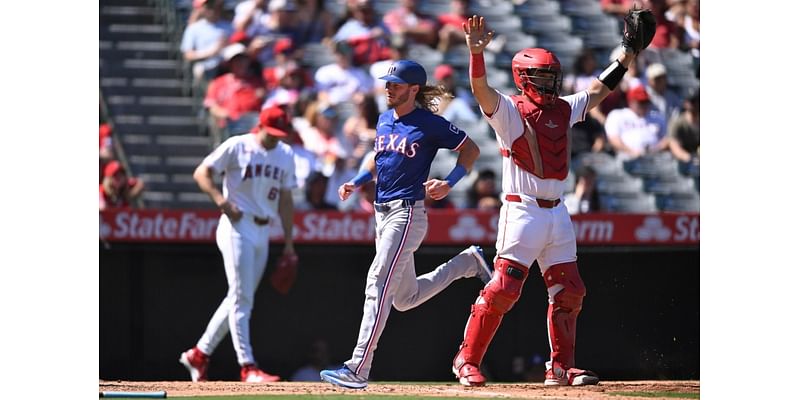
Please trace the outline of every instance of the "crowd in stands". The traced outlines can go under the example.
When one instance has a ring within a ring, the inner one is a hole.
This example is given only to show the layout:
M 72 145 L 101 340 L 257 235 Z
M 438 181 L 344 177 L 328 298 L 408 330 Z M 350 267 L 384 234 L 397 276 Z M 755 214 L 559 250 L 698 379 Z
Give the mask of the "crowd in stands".
M 196 90 L 201 90 L 208 123 L 215 145 L 232 135 L 248 132 L 256 122 L 260 109 L 277 103 L 292 116 L 293 129 L 287 141 L 294 146 L 301 203 L 299 209 L 370 211 L 375 187 L 348 202 L 339 201 L 335 188 L 352 177 L 365 157 L 371 157 L 378 114 L 386 109 L 382 82 L 376 78 L 385 74 L 392 60 L 409 57 L 409 48 L 420 45 L 440 54 L 465 45 L 461 25 L 474 5 L 468 0 L 450 0 L 450 12 L 436 17 L 422 13 L 419 0 L 396 0 L 396 7 L 380 13 L 372 0 L 345 0 L 342 14 L 338 14 L 322 0 L 245 0 L 238 2 L 215 0 L 194 0 L 180 46 L 185 61 L 191 63 Z M 582 121 L 571 129 L 574 185 L 566 202 L 572 214 L 599 210 L 594 185 L 596 171 L 580 162 L 585 154 L 604 153 L 623 161 L 657 152 L 672 154 L 681 164 L 682 172 L 699 166 L 699 89 L 685 94 L 669 87 L 664 48 L 692 54 L 696 75 L 699 79 L 699 0 L 642 0 L 637 5 L 654 10 L 658 23 L 655 39 L 631 67 L 619 87 Z M 441 101 L 438 113 L 464 126 L 476 126 L 483 118 L 461 74 L 465 69 L 442 64 L 428 72 L 430 82 L 444 86 L 455 97 Z M 562 96 L 584 90 L 622 49 L 585 49 L 572 65 L 563 65 L 564 76 Z M 488 209 L 499 208 L 499 170 L 477 169 L 471 175 L 464 204 L 426 199 L 431 208 L 465 207 Z M 605 13 L 622 18 L 635 1 L 627 0 L 597 0 Z M 484 148 L 481 157 L 494 156 L 495 148 Z M 472 136 L 490 134 L 486 132 L 466 132 Z M 304 54 L 311 47 L 317 53 Z M 326 60 L 318 64 L 308 60 Z
M 104 210 L 108 208 L 122 208 L 134 206 L 137 200 L 145 189 L 144 180 L 129 175 L 121 162 L 117 158 L 113 143 L 113 130 L 110 124 L 101 120 L 99 127 L 99 210 Z

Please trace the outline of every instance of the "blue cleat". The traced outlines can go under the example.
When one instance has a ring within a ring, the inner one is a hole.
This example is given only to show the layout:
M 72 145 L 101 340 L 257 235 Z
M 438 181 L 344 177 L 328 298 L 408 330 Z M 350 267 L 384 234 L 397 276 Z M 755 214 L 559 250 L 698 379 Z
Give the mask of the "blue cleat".
M 476 275 L 485 285 L 492 279 L 493 272 L 485 260 L 485 256 L 481 247 L 476 245 L 473 245 L 466 250 L 471 254 L 477 259 L 478 263 L 478 272 Z
M 351 389 L 363 389 L 367 387 L 367 379 L 357 375 L 346 366 L 342 364 L 342 367 L 336 370 L 321 370 L 320 375 L 321 379 L 332 384 Z

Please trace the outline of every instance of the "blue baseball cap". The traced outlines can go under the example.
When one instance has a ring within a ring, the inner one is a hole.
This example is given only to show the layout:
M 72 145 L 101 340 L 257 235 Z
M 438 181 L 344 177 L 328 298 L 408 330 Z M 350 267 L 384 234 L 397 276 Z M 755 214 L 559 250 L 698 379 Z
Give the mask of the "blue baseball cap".
M 427 83 L 427 75 L 425 70 L 419 63 L 409 60 L 397 60 L 389 69 L 388 74 L 379 78 L 379 79 L 395 83 L 416 84 L 423 86 Z

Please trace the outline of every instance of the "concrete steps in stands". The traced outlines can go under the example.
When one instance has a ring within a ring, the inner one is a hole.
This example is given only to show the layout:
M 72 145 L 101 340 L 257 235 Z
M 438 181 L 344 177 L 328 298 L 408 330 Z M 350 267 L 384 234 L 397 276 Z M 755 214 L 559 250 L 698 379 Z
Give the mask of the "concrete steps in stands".
M 192 172 L 211 148 L 211 141 L 203 129 L 204 121 L 198 117 L 198 110 L 183 85 L 184 66 L 176 43 L 168 35 L 168 31 L 156 9 L 151 3 L 138 0 L 100 0 L 99 59 L 100 84 L 115 130 L 115 136 L 121 143 L 132 174 L 141 177 L 147 186 L 142 198 L 147 208 L 173 208 L 178 207 L 205 208 L 211 206 L 210 201 L 198 188 L 192 177 Z

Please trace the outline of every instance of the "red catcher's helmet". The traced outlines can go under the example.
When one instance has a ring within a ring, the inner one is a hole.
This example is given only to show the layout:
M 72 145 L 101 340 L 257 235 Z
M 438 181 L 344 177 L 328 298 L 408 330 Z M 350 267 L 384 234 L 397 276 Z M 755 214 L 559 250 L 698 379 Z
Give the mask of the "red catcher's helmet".
M 547 50 L 539 48 L 527 48 L 516 53 L 512 60 L 512 72 L 516 86 L 536 104 L 545 106 L 554 104 L 559 95 L 562 79 L 561 64 L 555 54 Z M 548 72 L 555 75 L 540 76 L 544 72 Z

